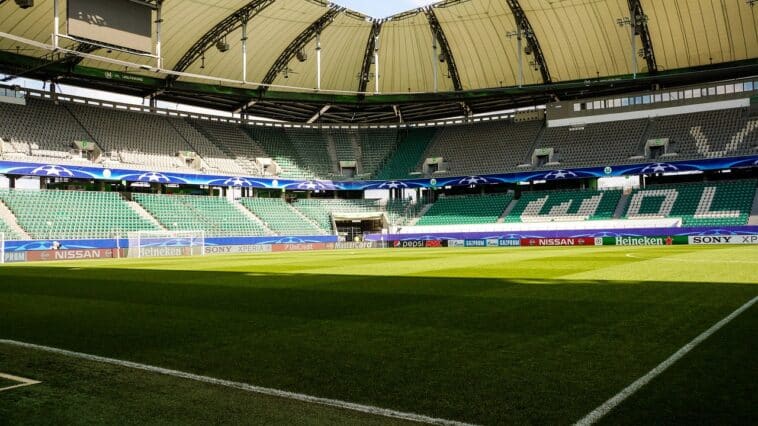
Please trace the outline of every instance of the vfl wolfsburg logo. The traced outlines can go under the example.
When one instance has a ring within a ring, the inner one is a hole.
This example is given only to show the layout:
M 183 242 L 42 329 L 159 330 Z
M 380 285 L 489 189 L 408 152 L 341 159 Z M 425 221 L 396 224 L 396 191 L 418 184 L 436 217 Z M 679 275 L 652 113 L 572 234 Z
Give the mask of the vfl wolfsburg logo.
M 61 176 L 71 177 L 75 174 L 70 170 L 60 166 L 52 165 L 47 165 L 36 168 L 31 172 L 36 175 L 53 176 L 63 177 Z
M 607 176 L 608 175 L 612 174 L 613 170 L 610 166 L 608 166 L 604 168 L 604 172 Z
M 431 178 L 429 182 L 431 186 L 436 186 L 437 182 L 438 181 L 434 178 Z

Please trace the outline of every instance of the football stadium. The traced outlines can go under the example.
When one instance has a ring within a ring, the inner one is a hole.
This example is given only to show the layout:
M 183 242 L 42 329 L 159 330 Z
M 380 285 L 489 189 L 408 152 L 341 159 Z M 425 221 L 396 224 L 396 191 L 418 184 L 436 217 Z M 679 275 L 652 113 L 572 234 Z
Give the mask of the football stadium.
M 758 424 L 758 66 L 758 0 L 445 0 L 441 1 L 273 0 L 0 0 L 0 424 L 415 424 L 464 425 L 525 424 Z

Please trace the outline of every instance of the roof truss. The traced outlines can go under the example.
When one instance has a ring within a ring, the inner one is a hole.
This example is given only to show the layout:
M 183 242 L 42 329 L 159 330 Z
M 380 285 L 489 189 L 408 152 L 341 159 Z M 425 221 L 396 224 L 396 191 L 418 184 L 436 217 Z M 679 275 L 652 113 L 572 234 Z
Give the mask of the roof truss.
M 358 93 L 365 93 L 369 80 L 369 74 L 376 48 L 376 39 L 381 31 L 382 25 L 382 21 L 373 21 L 372 29 L 368 37 L 365 53 L 359 80 Z
M 428 7 L 423 9 L 430 25 L 433 37 L 437 39 L 447 64 L 450 77 L 455 91 L 462 91 L 463 89 L 455 61 L 455 60 L 444 32 L 436 16 L 432 7 Z
M 267 73 L 262 81 L 261 91 L 265 91 L 268 85 L 271 85 L 275 80 L 278 74 L 284 70 L 295 55 L 300 50 L 318 35 L 325 28 L 332 23 L 335 17 L 341 12 L 346 9 L 342 6 L 330 5 L 329 10 L 305 29 L 294 39 L 280 55 Z
M 552 81 L 540 44 L 530 23 L 518 0 L 506 0 L 506 1 L 512 12 L 519 28 L 525 36 L 529 51 L 534 55 L 534 62 L 541 72 L 544 84 L 550 84 Z
M 275 2 L 275 0 L 253 0 L 233 13 L 217 24 L 194 43 L 175 65 L 173 70 L 179 72 L 184 72 L 189 66 L 202 57 L 205 52 L 215 43 L 226 35 L 241 27 L 243 22 L 248 21 L 257 15 L 269 6 Z M 171 75 L 168 79 L 175 80 L 176 76 Z
M 658 71 L 652 43 L 647 23 L 647 18 L 643 10 L 640 0 L 628 0 L 630 13 L 630 17 L 635 26 L 635 31 L 640 37 L 642 44 L 642 55 L 646 60 L 649 73 L 655 73 Z

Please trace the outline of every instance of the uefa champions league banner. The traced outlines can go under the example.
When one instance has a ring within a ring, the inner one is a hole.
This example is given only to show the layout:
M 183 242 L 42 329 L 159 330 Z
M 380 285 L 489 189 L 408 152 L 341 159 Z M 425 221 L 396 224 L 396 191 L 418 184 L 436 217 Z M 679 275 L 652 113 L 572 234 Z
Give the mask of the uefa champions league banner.
M 732 158 L 707 159 L 661 163 L 646 163 L 631 165 L 536 171 L 483 175 L 383 181 L 341 181 L 319 180 L 297 180 L 270 178 L 177 173 L 166 171 L 143 171 L 62 165 L 0 161 L 0 174 L 10 175 L 89 179 L 115 181 L 189 185 L 203 185 L 219 187 L 236 187 L 289 190 L 352 190 L 438 188 L 449 186 L 491 185 L 496 184 L 525 182 L 539 180 L 547 181 L 621 176 L 673 172 L 719 170 L 733 168 L 745 168 L 758 166 L 758 155 Z

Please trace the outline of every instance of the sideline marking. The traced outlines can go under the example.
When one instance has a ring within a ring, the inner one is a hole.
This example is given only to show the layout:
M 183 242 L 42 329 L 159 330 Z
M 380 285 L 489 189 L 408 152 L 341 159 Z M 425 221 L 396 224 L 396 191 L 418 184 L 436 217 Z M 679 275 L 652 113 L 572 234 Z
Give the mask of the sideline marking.
M 13 382 L 17 382 L 20 384 L 0 388 L 0 392 L 2 392 L 14 389 L 34 385 L 39 384 L 42 382 L 34 380 L 8 374 L 0 373 L 0 378 L 8 380 Z
M 0 339 L 0 344 L 30 349 L 62 355 L 69 357 L 102 363 L 190 380 L 260 394 L 294 400 L 302 402 L 327 406 L 374 415 L 405 420 L 422 423 L 451 426 L 474 426 L 467 423 L 388 409 L 333 399 L 324 398 L 275 389 L 257 386 L 245 383 L 231 381 L 148 365 L 56 348 L 17 341 Z
M 659 375 L 698 345 L 742 313 L 754 305 L 758 299 L 758 295 L 750 300 L 727 316 L 696 337 L 660 364 L 628 386 L 616 395 L 598 407 L 583 418 L 575 423 L 575 426 L 586 426 L 591 425 L 598 421 L 626 399 Z
M 725 263 L 748 264 L 758 264 L 758 261 L 740 260 L 722 260 L 692 259 L 682 259 L 667 257 L 644 257 L 637 255 L 633 253 L 626 253 L 626 257 L 635 259 L 646 260 L 664 260 L 667 262 L 672 261 L 690 263 Z

